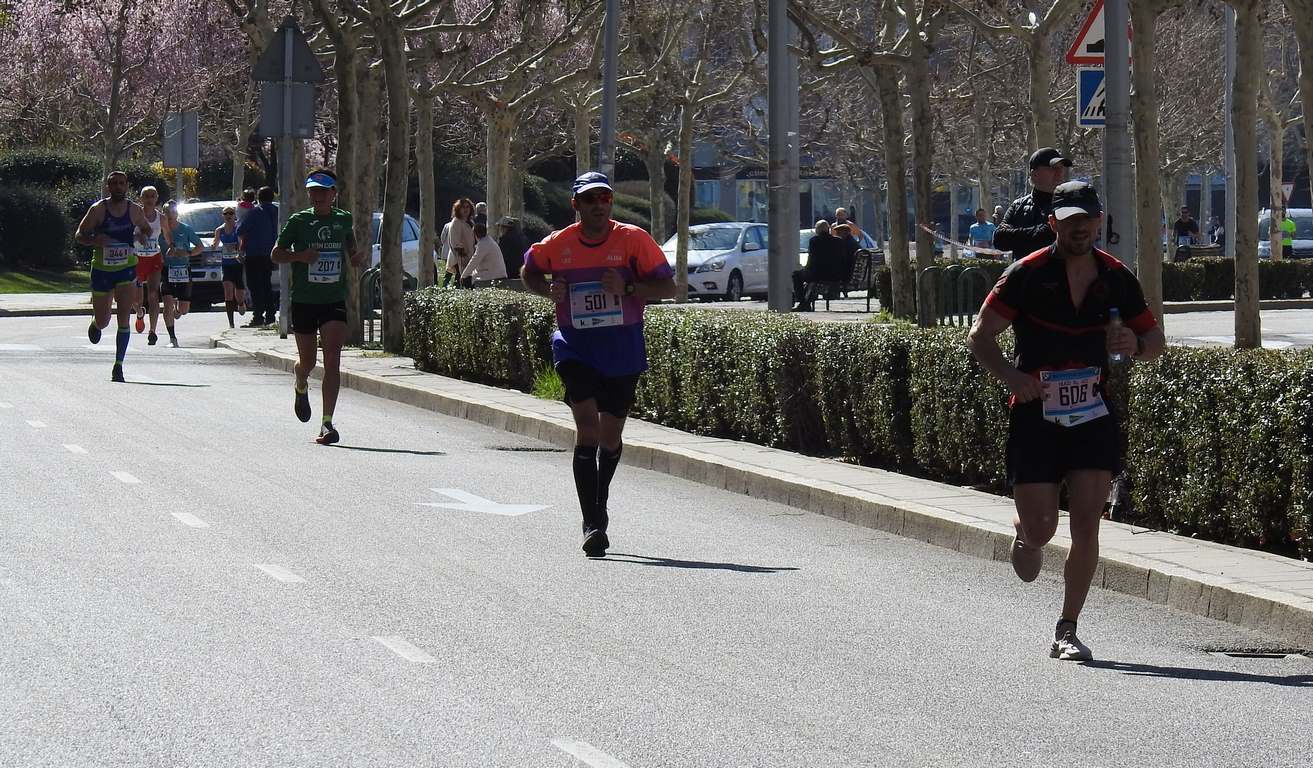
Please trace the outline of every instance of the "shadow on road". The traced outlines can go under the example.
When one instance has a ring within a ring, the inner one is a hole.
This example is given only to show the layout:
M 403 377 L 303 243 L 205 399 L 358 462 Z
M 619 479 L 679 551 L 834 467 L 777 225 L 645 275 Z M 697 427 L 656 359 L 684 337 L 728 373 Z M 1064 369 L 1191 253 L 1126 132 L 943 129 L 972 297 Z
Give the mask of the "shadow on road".
M 377 453 L 400 454 L 405 454 L 421 456 L 446 456 L 445 452 L 439 451 L 426 451 L 403 449 L 382 448 L 359 446 L 354 446 L 337 444 L 328 447 L 339 449 Z
M 687 569 L 723 570 L 748 573 L 771 573 L 800 570 L 794 567 L 769 567 L 730 563 L 682 560 L 623 553 L 609 553 L 603 560 L 654 566 Z
M 1116 671 L 1126 675 L 1222 682 L 1247 682 L 1264 683 L 1288 687 L 1302 687 L 1313 688 L 1313 674 L 1297 675 L 1270 675 L 1222 670 L 1163 666 L 1103 660 L 1083 662 L 1083 666 Z
M 168 387 L 191 388 L 207 388 L 211 386 L 210 384 L 163 382 L 141 381 L 129 381 L 125 383 L 136 385 L 145 386 Z

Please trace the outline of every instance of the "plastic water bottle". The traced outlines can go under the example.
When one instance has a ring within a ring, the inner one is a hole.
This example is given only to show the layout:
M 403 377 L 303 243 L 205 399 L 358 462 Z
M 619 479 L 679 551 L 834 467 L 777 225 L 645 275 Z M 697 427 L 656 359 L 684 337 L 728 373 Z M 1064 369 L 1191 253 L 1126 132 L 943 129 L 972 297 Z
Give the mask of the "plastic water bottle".
M 1109 317 L 1108 330 L 1113 331 L 1121 328 L 1122 326 L 1119 309 L 1114 307 L 1109 309 Z M 1122 353 L 1111 353 L 1109 356 L 1109 362 L 1113 365 L 1119 365 L 1127 362 L 1127 356 Z

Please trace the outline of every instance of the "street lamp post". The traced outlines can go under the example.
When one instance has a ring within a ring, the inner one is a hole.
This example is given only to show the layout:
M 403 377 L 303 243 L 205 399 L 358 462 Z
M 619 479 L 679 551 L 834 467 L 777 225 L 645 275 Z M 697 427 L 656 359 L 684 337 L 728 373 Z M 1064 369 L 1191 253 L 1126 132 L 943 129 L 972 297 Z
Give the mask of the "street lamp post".
M 603 94 L 598 157 L 598 169 L 614 182 L 615 148 L 615 131 L 617 102 L 618 40 L 618 24 L 619 0 L 607 0 L 604 22 L 603 36 L 604 52 L 603 75 Z
M 1106 50 L 1104 63 L 1105 75 L 1104 191 L 1107 204 L 1104 244 L 1111 253 L 1133 270 L 1137 269 L 1135 201 L 1131 175 L 1131 149 L 1128 129 L 1129 115 L 1129 46 L 1126 31 L 1128 18 L 1128 0 L 1107 0 L 1104 5 Z M 1112 236 L 1115 226 L 1119 240 L 1114 244 Z
M 1224 137 L 1223 162 L 1225 177 L 1224 238 L 1224 254 L 1226 258 L 1235 259 L 1236 193 L 1236 163 L 1234 141 L 1234 128 L 1232 120 L 1233 87 L 1236 71 L 1236 11 L 1230 4 L 1224 6 L 1225 22 L 1225 69 L 1223 95 Z
M 769 148 L 768 165 L 768 216 L 769 310 L 786 313 L 792 307 L 792 288 L 791 273 L 798 259 L 799 204 L 798 153 L 798 88 L 797 67 L 788 46 L 793 37 L 793 26 L 787 15 L 787 0 L 770 0 L 768 12 L 768 112 Z

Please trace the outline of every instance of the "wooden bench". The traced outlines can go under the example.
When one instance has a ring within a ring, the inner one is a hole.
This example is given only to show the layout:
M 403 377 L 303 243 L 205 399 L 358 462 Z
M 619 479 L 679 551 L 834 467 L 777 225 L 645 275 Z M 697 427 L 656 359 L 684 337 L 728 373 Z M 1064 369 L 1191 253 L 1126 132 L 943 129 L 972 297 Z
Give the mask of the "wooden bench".
M 885 263 L 885 253 L 879 249 L 858 249 L 851 273 L 846 281 L 813 281 L 808 283 L 804 303 L 811 305 L 818 299 L 825 301 L 826 312 L 830 309 L 830 301 L 835 300 L 845 291 L 866 290 L 866 312 L 871 312 L 871 303 L 875 289 L 875 269 Z

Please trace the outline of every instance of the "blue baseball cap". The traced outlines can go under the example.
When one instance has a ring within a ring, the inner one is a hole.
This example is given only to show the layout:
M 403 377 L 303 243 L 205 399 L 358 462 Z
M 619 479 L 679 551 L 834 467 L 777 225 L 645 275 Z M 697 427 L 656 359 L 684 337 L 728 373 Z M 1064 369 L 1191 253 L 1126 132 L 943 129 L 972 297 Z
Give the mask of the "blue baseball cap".
M 318 172 L 309 175 L 306 179 L 305 184 L 305 188 L 323 188 L 336 189 L 336 180 L 330 175 L 326 173 Z
M 608 176 L 599 172 L 588 172 L 579 176 L 574 182 L 572 186 L 572 192 L 574 197 L 587 192 L 599 189 L 603 189 L 607 191 L 613 191 L 610 186 Z

